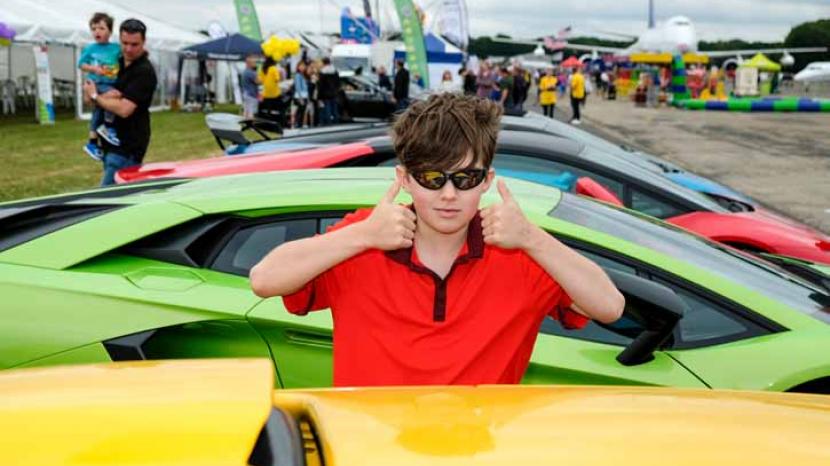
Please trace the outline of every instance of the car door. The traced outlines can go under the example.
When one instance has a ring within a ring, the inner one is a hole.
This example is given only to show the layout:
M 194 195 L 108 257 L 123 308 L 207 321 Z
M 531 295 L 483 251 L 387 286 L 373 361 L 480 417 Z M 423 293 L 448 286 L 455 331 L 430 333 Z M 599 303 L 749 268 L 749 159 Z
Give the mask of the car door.
M 602 326 L 592 321 L 581 330 L 567 330 L 551 318 L 545 318 L 523 383 L 651 385 L 682 387 L 707 387 L 702 381 L 664 351 L 656 351 L 652 360 L 638 365 L 625 366 L 615 359 L 642 329 L 625 313 L 618 322 L 608 326 Z M 570 245 L 605 269 L 612 269 L 634 275 L 642 274 L 637 267 L 581 247 L 572 242 Z
M 383 95 L 376 89 L 370 86 L 366 83 L 357 79 L 350 79 L 344 82 L 344 87 L 346 96 L 349 102 L 350 113 L 353 118 L 381 118 L 385 117 L 383 105 Z
M 330 312 L 326 310 L 311 313 L 305 316 L 295 316 L 286 310 L 280 297 L 260 301 L 247 315 L 247 320 L 267 343 L 276 367 L 280 385 L 285 388 L 330 386 L 332 382 L 332 324 Z M 212 270 L 242 278 L 250 288 L 247 278 L 251 268 L 271 250 L 287 241 L 308 237 L 325 230 L 327 226 L 341 218 L 343 213 L 303 213 L 251 220 L 238 228 L 226 239 L 209 266 Z

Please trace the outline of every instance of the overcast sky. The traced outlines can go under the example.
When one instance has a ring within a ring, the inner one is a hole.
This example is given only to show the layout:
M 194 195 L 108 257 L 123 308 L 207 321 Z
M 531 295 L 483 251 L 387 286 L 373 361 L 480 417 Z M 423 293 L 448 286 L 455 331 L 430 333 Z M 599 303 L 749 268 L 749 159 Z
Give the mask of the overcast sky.
M 467 0 L 471 33 L 473 37 L 504 33 L 520 39 L 552 34 L 570 24 L 576 35 L 601 35 L 602 30 L 635 35 L 641 33 L 647 24 L 647 0 Z M 741 38 L 747 40 L 782 41 L 793 25 L 822 18 L 830 18 L 830 0 L 695 0 L 655 0 L 656 17 L 659 22 L 675 15 L 684 15 L 693 20 L 701 40 Z M 280 29 L 323 30 L 329 32 L 339 30 L 339 12 L 342 7 L 349 6 L 357 13 L 362 13 L 362 0 L 254 0 L 264 33 Z M 212 21 L 219 21 L 229 30 L 237 30 L 233 0 L 114 0 L 114 2 L 168 22 L 193 29 L 203 29 Z M 394 11 L 392 0 L 379 0 L 382 10 L 391 15 Z M 429 9 L 440 4 L 441 0 L 420 0 L 415 2 Z M 369 0 L 373 8 L 377 0 Z

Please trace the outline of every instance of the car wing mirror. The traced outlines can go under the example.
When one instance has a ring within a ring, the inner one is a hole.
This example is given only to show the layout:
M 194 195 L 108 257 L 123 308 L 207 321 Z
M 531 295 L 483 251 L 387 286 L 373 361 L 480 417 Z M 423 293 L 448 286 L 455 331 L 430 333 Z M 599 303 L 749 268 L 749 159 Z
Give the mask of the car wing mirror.
M 577 179 L 575 192 L 579 194 L 596 199 L 604 201 L 617 206 L 624 206 L 623 202 L 610 190 L 603 185 L 591 178 L 586 176 L 584 176 Z
M 643 330 L 632 341 L 616 358 L 618 362 L 626 366 L 630 366 L 642 364 L 653 359 L 655 351 L 663 347 L 670 338 L 676 325 L 685 313 L 686 305 L 674 291 L 663 285 L 632 274 L 611 269 L 605 270 L 618 289 L 625 296 L 626 302 L 624 314 L 636 321 Z

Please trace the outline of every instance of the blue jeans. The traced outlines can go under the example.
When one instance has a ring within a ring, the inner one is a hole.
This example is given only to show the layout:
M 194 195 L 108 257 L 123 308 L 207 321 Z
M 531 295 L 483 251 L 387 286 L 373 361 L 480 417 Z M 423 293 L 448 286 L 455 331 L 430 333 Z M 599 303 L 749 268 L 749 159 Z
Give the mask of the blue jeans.
M 116 172 L 124 168 L 140 165 L 132 159 L 113 152 L 105 152 L 103 159 L 103 176 L 101 182 L 102 187 L 115 184 L 115 176 Z
M 114 117 L 112 113 L 107 111 L 96 105 L 92 112 L 90 123 L 90 131 L 95 132 L 99 126 L 105 123 L 110 126 L 114 120 Z M 114 88 L 112 84 L 104 83 L 96 83 L 96 91 L 98 94 L 102 94 Z
M 339 111 L 336 99 L 323 99 L 323 106 L 320 124 L 325 125 L 335 124 L 339 122 Z

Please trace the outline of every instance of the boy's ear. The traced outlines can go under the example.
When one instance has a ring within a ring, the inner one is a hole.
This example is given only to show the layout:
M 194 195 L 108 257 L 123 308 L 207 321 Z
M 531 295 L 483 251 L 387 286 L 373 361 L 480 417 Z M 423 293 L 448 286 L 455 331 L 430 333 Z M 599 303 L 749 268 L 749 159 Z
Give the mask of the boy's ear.
M 401 165 L 396 165 L 395 170 L 396 175 L 396 179 L 400 182 L 402 188 L 405 192 L 410 193 L 410 188 L 409 179 L 406 169 Z
M 483 183 L 482 184 L 482 192 L 484 192 L 488 191 L 495 177 L 495 170 L 492 166 L 488 170 L 486 177 Z

